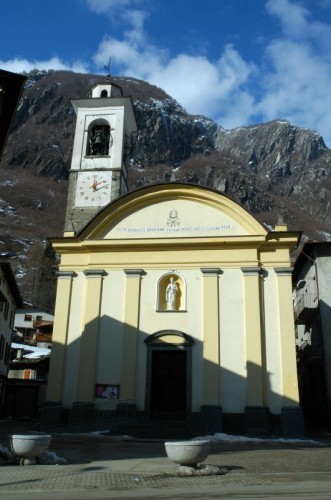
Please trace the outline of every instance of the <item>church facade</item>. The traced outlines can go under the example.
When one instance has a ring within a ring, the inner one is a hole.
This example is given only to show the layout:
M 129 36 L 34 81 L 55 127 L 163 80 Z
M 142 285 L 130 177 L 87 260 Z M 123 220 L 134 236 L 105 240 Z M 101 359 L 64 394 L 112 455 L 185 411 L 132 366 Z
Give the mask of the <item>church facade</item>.
M 135 129 L 134 116 L 127 98 L 112 95 L 112 85 L 96 86 L 89 102 L 78 101 L 75 142 L 69 189 L 68 208 L 64 236 L 51 241 L 60 258 L 52 351 L 47 401 L 69 405 L 79 402 L 96 402 L 107 396 L 104 391 L 112 391 L 119 400 L 130 399 L 138 412 L 147 419 L 171 418 L 178 419 L 194 419 L 217 431 L 266 434 L 277 430 L 284 435 L 296 435 L 303 429 L 298 394 L 292 297 L 290 252 L 298 243 L 301 234 L 288 231 L 285 225 L 276 226 L 274 231 L 269 231 L 244 209 L 224 194 L 199 186 L 174 182 L 149 186 L 133 192 L 125 192 L 124 138 Z M 103 140 L 102 149 L 93 149 L 93 143 Z M 106 195 L 99 193 L 105 187 Z M 100 195 L 102 201 L 93 201 Z

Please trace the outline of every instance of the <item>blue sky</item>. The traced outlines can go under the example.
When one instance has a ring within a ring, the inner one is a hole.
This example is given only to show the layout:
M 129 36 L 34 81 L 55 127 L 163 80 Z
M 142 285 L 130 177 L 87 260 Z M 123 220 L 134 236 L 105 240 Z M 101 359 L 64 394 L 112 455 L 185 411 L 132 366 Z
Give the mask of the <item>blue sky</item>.
M 323 136 L 327 145 L 331 146 L 331 0 L 57 0 L 8 0 L 1 9 L 0 52 L 0 68 L 16 72 L 28 71 L 34 68 L 45 69 L 66 69 L 78 72 L 104 73 L 104 66 L 111 56 L 111 74 L 117 76 L 131 76 L 145 80 L 162 88 L 179 102 L 191 114 L 202 114 L 213 119 L 226 129 L 278 119 L 287 119 L 295 125 L 314 129 Z

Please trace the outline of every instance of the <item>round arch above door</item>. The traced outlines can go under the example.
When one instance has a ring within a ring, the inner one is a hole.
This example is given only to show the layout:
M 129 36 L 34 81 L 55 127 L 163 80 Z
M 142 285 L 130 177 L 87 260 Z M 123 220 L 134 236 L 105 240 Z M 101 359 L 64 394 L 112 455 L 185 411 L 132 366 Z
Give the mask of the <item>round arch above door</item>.
M 148 346 L 154 346 L 159 345 L 159 346 L 168 344 L 169 345 L 175 345 L 190 346 L 194 345 L 194 339 L 187 334 L 178 330 L 166 329 L 167 330 L 162 330 L 148 336 L 144 341 Z

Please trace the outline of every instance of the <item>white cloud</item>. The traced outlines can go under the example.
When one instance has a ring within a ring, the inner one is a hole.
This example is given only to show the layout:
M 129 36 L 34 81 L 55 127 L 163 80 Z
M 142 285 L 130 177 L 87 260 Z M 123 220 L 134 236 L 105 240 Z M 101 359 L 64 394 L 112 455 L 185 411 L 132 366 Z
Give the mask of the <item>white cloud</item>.
M 211 62 L 206 57 L 183 54 L 170 58 L 167 51 L 150 44 L 133 43 L 128 39 L 121 41 L 108 37 L 101 42 L 94 60 L 96 64 L 100 65 L 112 54 L 112 62 L 121 68 L 121 74 L 142 79 L 162 88 L 192 114 L 201 114 L 220 119 L 223 126 L 230 127 L 248 122 L 245 118 L 253 112 L 255 99 L 242 88 L 256 70 L 253 64 L 245 62 L 234 48 L 230 45 L 226 46 L 223 53 L 217 62 Z
M 119 22 L 121 19 L 130 24 L 138 30 L 143 28 L 143 22 L 148 14 L 149 13 L 141 8 L 144 6 L 149 4 L 149 0 L 86 0 L 86 3 L 90 10 L 98 14 L 105 14 L 114 22 Z
M 45 70 L 66 70 L 75 72 L 82 73 L 88 72 L 88 68 L 86 64 L 82 62 L 78 62 L 67 63 L 63 61 L 56 56 L 55 56 L 47 60 L 30 60 L 19 58 L 15 58 L 10 60 L 4 61 L 0 60 L 0 67 L 5 70 L 17 73 L 29 72 L 34 69 Z
M 107 14 L 111 16 L 116 13 L 116 15 L 120 11 L 128 8 L 137 4 L 142 4 L 142 0 L 86 0 L 88 7 L 93 11 L 97 13 L 103 13 Z
M 145 80 L 162 88 L 192 114 L 203 114 L 218 121 L 225 129 L 280 118 L 286 118 L 296 125 L 316 129 L 323 135 L 327 143 L 331 145 L 330 111 L 331 107 L 331 53 L 328 46 L 331 35 L 331 26 L 314 18 L 315 12 L 309 10 L 298 0 L 265 0 L 265 7 L 269 15 L 275 18 L 280 28 L 278 35 L 266 43 L 261 61 L 253 63 L 244 59 L 235 46 L 229 45 L 222 47 L 217 60 L 212 60 L 204 55 L 182 51 L 173 55 L 155 40 L 151 40 L 145 28 L 149 8 L 153 3 L 149 0 L 85 0 L 89 9 L 98 15 L 106 16 L 112 27 L 121 28 L 121 36 L 105 34 L 93 58 L 94 63 L 100 68 L 111 58 L 110 71 L 120 75 L 131 76 Z M 83 72 L 94 71 L 88 65 L 79 61 L 69 63 L 56 56 L 44 61 L 17 59 L 0 62 L 1 67 L 15 72 L 28 71 L 35 68 L 44 69 L 61 69 Z M 317 0 L 319 5 L 330 6 L 331 0 Z
M 311 12 L 300 3 L 293 0 L 267 0 L 265 4 L 268 13 L 279 21 L 281 29 L 278 37 L 270 41 L 264 49 L 263 66 L 259 67 L 245 60 L 235 48 L 229 44 L 223 48 L 218 61 L 212 61 L 200 55 L 191 55 L 187 53 L 180 53 L 171 57 L 168 52 L 150 41 L 144 30 L 146 12 L 139 9 L 139 5 L 145 5 L 142 1 L 136 0 L 88 0 L 90 6 L 111 14 L 113 8 L 121 6 L 120 15 L 122 19 L 126 18 L 127 27 L 121 40 L 113 37 L 107 37 L 101 42 L 94 60 L 99 66 L 111 55 L 114 64 L 121 74 L 128 75 L 145 80 L 162 88 L 192 114 L 203 114 L 215 119 L 226 128 L 230 128 L 256 122 L 280 118 L 286 118 L 296 125 L 317 129 L 322 133 L 327 141 L 331 143 L 331 134 L 328 123 L 331 100 L 328 93 L 331 86 L 331 64 L 328 47 L 331 36 L 331 27 L 320 21 L 313 20 Z
M 100 65 L 111 56 L 113 62 L 119 67 L 122 74 L 148 80 L 150 74 L 154 71 L 161 70 L 165 62 L 166 56 L 166 52 L 154 46 L 141 43 L 133 43 L 131 39 L 119 40 L 110 37 L 104 39 L 100 44 L 97 52 L 94 57 L 95 64 Z
M 137 10 L 131 10 L 126 13 L 126 19 L 129 24 L 130 22 L 131 28 L 125 32 L 125 35 L 131 43 L 135 43 L 136 44 L 140 43 L 141 44 L 145 43 L 144 23 L 148 15 L 146 12 Z
M 330 121 L 331 99 L 331 59 L 329 53 L 329 42 L 331 35 L 331 27 L 324 23 L 310 20 L 311 14 L 300 5 L 286 0 L 267 1 L 267 8 L 270 13 L 277 16 L 281 24 L 284 35 L 270 42 L 265 51 L 265 56 L 268 63 L 268 71 L 263 76 L 261 88 L 264 94 L 258 105 L 257 110 L 263 120 L 279 118 L 286 118 L 297 125 L 318 130 L 323 136 L 327 143 L 331 143 Z
M 284 32 L 287 36 L 293 37 L 298 35 L 302 36 L 306 29 L 309 25 L 307 21 L 307 17 L 309 16 L 309 11 L 300 4 L 298 3 L 293 3 L 288 0 L 268 0 L 266 3 L 266 8 L 269 13 L 278 17 Z
M 161 58 L 162 49 L 147 44 L 147 36 L 144 30 L 144 24 L 149 12 L 134 7 L 144 5 L 149 0 L 86 0 L 88 7 L 97 14 L 105 14 L 115 23 L 122 22 L 126 27 L 123 32 L 123 40 L 118 40 L 109 36 L 105 36 L 101 42 L 97 52 L 94 57 L 95 64 L 100 66 L 111 57 L 113 63 L 116 62 L 127 75 L 127 68 L 132 68 L 131 76 L 139 78 L 145 78 L 144 72 L 137 73 L 146 55 L 150 58 L 150 64 L 158 64 L 158 60 Z
M 216 118 L 215 110 L 220 120 L 223 116 L 225 127 L 233 125 L 233 115 L 229 118 L 227 114 L 237 101 L 246 102 L 245 110 L 252 105 L 252 99 L 247 98 L 247 94 L 242 88 L 251 75 L 255 70 L 254 66 L 245 62 L 231 45 L 227 45 L 219 61 L 213 63 L 204 57 L 181 54 L 170 60 L 166 65 L 151 72 L 148 80 L 164 89 L 187 109 L 191 114 L 203 114 Z M 244 111 L 240 114 L 243 118 Z
M 147 81 L 162 88 L 192 114 L 204 114 L 211 117 L 222 116 L 226 126 L 235 126 L 238 122 L 233 118 L 245 120 L 245 115 L 252 113 L 254 98 L 246 93 L 242 88 L 256 70 L 255 66 L 251 63 L 246 63 L 235 49 L 230 45 L 226 46 L 218 61 L 213 62 L 199 55 L 194 56 L 182 53 L 171 58 L 167 50 L 150 42 L 144 31 L 144 13 L 139 17 L 138 12 L 134 11 L 135 20 L 140 22 L 133 22 L 132 17 L 128 17 L 130 26 L 124 33 L 122 41 L 111 37 L 105 37 L 100 44 L 94 58 L 94 62 L 100 66 L 111 56 L 112 60 L 122 75 L 133 76 Z M 241 111 L 238 103 L 242 103 Z M 237 108 L 234 114 L 233 107 Z M 230 116 L 226 115 L 229 110 Z
M 285 116 L 292 121 L 304 126 L 313 123 L 315 127 L 319 129 L 319 123 L 331 107 L 331 96 L 330 92 L 331 80 L 331 67 L 324 59 L 311 52 L 309 46 L 286 40 L 278 40 L 269 45 L 267 53 L 273 66 L 273 71 L 268 74 L 264 81 L 265 93 L 259 104 L 259 112 L 268 119 Z
M 289 0 L 268 0 L 266 4 L 266 8 L 270 15 L 277 17 L 280 22 L 281 28 L 286 38 L 291 39 L 297 39 L 304 42 L 316 43 L 320 49 L 321 48 L 328 53 L 329 51 L 329 43 L 331 35 L 331 26 L 320 21 L 312 20 L 312 13 L 300 4 Z

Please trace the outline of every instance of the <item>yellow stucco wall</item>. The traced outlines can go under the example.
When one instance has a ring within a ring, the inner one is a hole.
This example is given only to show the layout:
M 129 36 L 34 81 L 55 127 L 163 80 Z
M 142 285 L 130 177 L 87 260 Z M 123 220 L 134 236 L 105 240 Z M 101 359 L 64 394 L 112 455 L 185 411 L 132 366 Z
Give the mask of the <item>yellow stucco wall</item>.
M 59 293 L 57 299 L 51 374 L 56 372 L 53 359 L 61 366 L 61 388 L 52 374 L 49 387 L 48 399 L 69 403 L 88 396 L 83 389 L 89 379 L 101 384 L 120 384 L 122 397 L 131 397 L 142 411 L 145 407 L 147 349 L 144 340 L 158 331 L 176 330 L 189 335 L 194 341 L 192 348 L 192 392 L 191 411 L 198 411 L 202 404 L 220 405 L 226 413 L 242 413 L 246 405 L 266 405 L 277 414 L 285 400 L 297 405 L 298 393 L 294 382 L 296 378 L 294 339 L 283 332 L 293 330 L 291 314 L 292 304 L 288 291 L 289 280 L 273 268 L 290 268 L 289 251 L 297 242 L 298 234 L 284 231 L 269 233 L 248 213 L 227 197 L 203 188 L 171 184 L 151 187 L 119 199 L 100 212 L 86 229 L 77 237 L 54 240 L 52 244 L 61 256 L 60 272 L 73 272 L 68 328 L 65 334 L 60 312 L 68 311 L 67 296 Z M 158 289 L 165 275 L 177 276 L 182 295 L 178 311 L 164 311 L 158 294 L 164 294 L 164 288 Z M 96 278 L 87 278 L 83 271 L 103 271 L 97 291 L 88 291 L 88 281 Z M 86 318 L 94 318 L 95 328 L 90 331 L 88 343 L 83 346 Z M 88 351 L 92 357 L 95 348 L 98 357 L 87 364 Z

